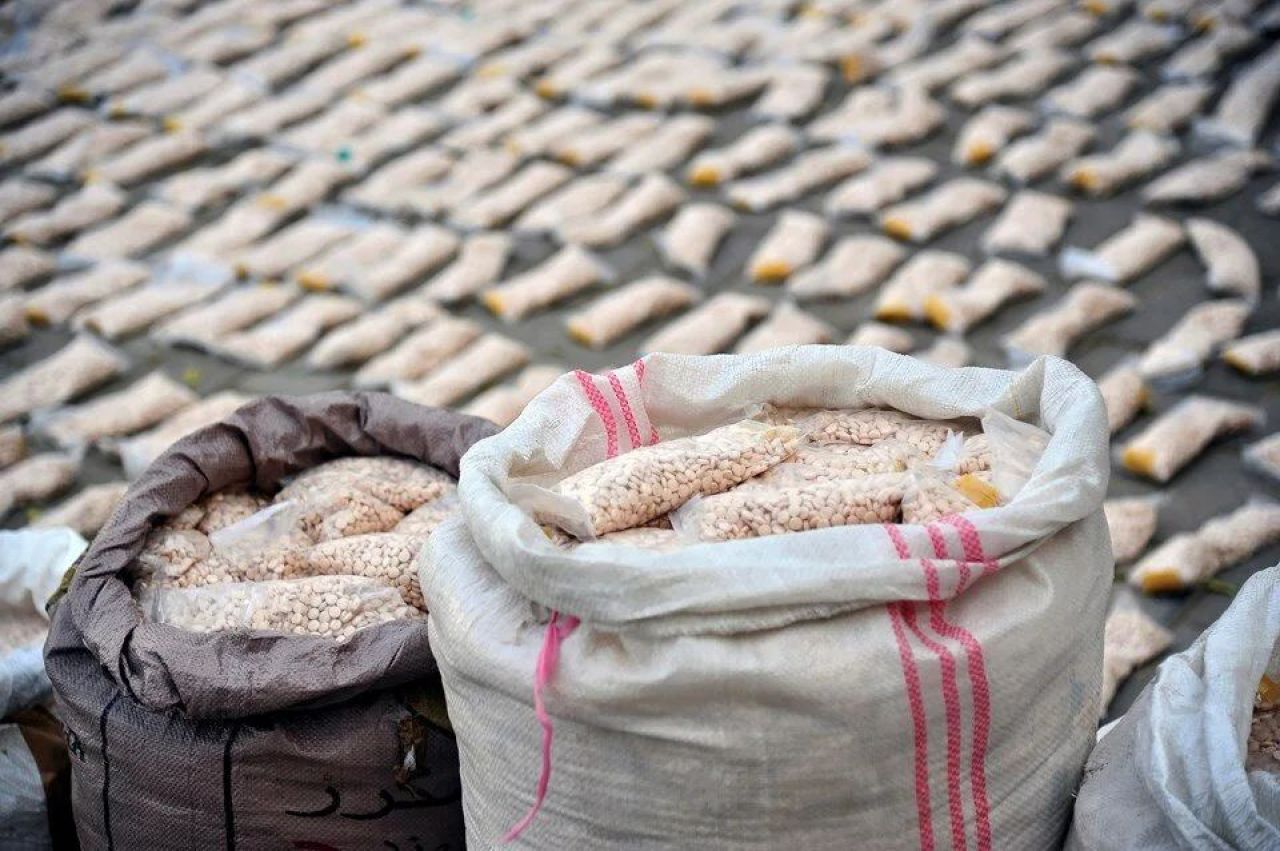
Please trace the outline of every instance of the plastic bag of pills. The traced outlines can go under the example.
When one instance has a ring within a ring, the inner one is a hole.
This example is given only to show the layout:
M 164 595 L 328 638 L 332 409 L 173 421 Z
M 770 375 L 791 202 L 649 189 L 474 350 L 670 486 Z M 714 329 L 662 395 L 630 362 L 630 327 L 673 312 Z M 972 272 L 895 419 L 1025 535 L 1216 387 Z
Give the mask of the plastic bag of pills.
M 1205 396 L 1193 395 L 1185 398 L 1124 444 L 1119 450 L 1119 460 L 1125 469 L 1158 482 L 1166 482 L 1201 453 L 1210 444 L 1220 438 L 1250 430 L 1260 424 L 1263 418 L 1261 410 L 1252 406 Z
M 640 325 L 687 307 L 702 298 L 700 291 L 691 285 L 675 279 L 661 276 L 651 276 L 625 285 L 596 299 L 584 308 L 573 313 L 566 319 L 566 328 L 570 337 L 583 345 L 596 349 L 605 348 Z
M 1212 292 L 1236 295 L 1254 304 L 1259 299 L 1261 291 L 1261 273 L 1258 258 L 1242 235 L 1232 229 L 1213 220 L 1202 218 L 1190 218 L 1185 223 L 1186 231 L 1201 262 L 1207 269 L 1207 285 Z
M 1180 224 L 1174 220 L 1145 214 L 1138 214 L 1127 227 L 1115 233 L 1093 249 L 1081 249 L 1070 245 L 1062 251 L 1060 262 L 1060 269 L 1065 278 L 1089 277 L 1119 284 L 1128 283 L 1152 269 L 1184 244 L 1186 237 Z
M 1147 408 L 1150 400 L 1150 392 L 1143 374 L 1133 362 L 1125 362 L 1112 369 L 1098 380 L 1098 386 L 1106 409 L 1109 429 L 1112 435 L 1121 430 L 1133 421 L 1139 413 Z
M 1247 375 L 1254 376 L 1268 375 L 1280 371 L 1280 330 L 1262 332 L 1237 339 L 1227 344 L 1223 349 L 1222 358 L 1228 364 Z
M 1266 500 L 1254 499 L 1233 511 L 1211 518 L 1197 531 L 1175 535 L 1162 543 L 1137 562 L 1127 575 L 1127 583 L 1148 593 L 1174 592 L 1184 590 L 1249 557 L 1262 548 L 1280 539 L 1280 505 Z
M 829 232 L 829 226 L 822 217 L 802 211 L 787 210 L 780 215 L 773 227 L 755 250 L 748 261 L 748 273 L 753 280 L 759 283 L 772 283 L 784 280 L 797 270 L 812 263 L 822 249 Z
M 1117 563 L 1124 563 L 1134 560 L 1143 552 L 1156 531 L 1160 502 L 1160 497 L 1130 497 L 1104 501 L 1103 507 L 1110 535 L 1114 557 Z
M 640 346 L 642 352 L 658 351 L 680 354 L 712 354 L 723 350 L 752 323 L 768 313 L 772 306 L 770 301 L 762 297 L 730 292 L 720 293 L 661 328 L 647 338 Z
M 929 158 L 901 156 L 882 158 L 873 163 L 864 173 L 858 174 L 837 185 L 827 196 L 824 209 L 828 215 L 839 217 L 868 216 L 904 198 L 912 192 L 930 183 L 938 172 L 938 165 Z
M 788 278 L 786 285 L 787 293 L 800 300 L 846 298 L 869 291 L 886 278 L 907 257 L 907 251 L 895 241 L 879 235 L 861 235 L 847 236 L 838 241 L 818 263 L 801 270 Z
M 1138 369 L 1145 377 L 1181 380 L 1195 378 L 1217 348 L 1240 335 L 1251 311 L 1251 306 L 1246 302 L 1232 299 L 1204 302 L 1188 310 L 1174 327 L 1149 345 L 1138 361 Z

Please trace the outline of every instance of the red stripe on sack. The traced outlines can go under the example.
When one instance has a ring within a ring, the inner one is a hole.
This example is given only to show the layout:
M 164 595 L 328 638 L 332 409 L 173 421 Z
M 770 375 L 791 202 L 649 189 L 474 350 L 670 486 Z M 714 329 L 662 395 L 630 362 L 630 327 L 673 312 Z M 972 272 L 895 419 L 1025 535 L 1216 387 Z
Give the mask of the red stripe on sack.
M 632 365 L 638 383 L 643 391 L 643 384 L 646 372 L 646 365 L 644 359 L 637 359 Z M 649 443 L 654 444 L 659 443 L 660 439 L 657 429 L 649 419 L 650 426 Z
M 611 371 L 606 375 L 618 404 L 633 448 L 641 446 L 642 442 L 638 426 L 624 387 L 615 372 Z
M 912 724 L 914 745 L 914 771 L 915 793 L 921 851 L 933 851 L 935 844 L 932 825 L 928 763 L 927 728 L 925 717 L 925 710 L 919 676 L 902 621 L 898 603 L 891 603 L 886 606 L 900 659 L 907 693 Z
M 574 374 L 580 383 L 589 402 L 600 419 L 605 433 L 606 441 L 606 458 L 614 458 L 618 453 L 618 441 L 616 421 L 605 399 L 593 381 L 593 376 L 581 370 L 575 370 Z
M 947 558 L 947 545 L 943 532 L 931 523 L 926 528 L 937 558 Z M 971 573 L 968 561 L 959 561 L 957 565 L 959 578 L 955 594 L 958 595 L 969 583 Z
M 967 845 L 964 823 L 964 808 L 961 778 L 962 723 L 956 664 L 950 650 L 943 644 L 926 637 L 916 624 L 914 611 L 904 606 L 904 615 L 908 627 L 927 648 L 937 656 L 941 671 L 946 730 L 948 808 L 954 849 L 965 849 Z M 941 635 L 935 624 L 943 605 L 940 599 L 940 583 L 937 570 L 930 560 L 921 558 L 920 563 L 925 575 L 930 613 L 930 625 Z M 885 528 L 893 539 L 898 553 L 909 552 L 907 541 L 897 526 L 887 523 Z M 939 536 L 935 537 L 931 525 L 928 530 L 936 551 L 940 544 L 945 555 L 945 541 Z
M 936 622 L 931 612 L 931 626 L 940 634 L 958 641 L 965 650 L 973 701 L 974 729 L 970 770 L 970 779 L 975 805 L 978 851 L 990 851 L 992 844 L 990 820 L 990 804 L 987 791 L 985 763 L 990 731 L 990 691 L 983 648 L 972 633 L 946 620 L 943 611 L 938 611 Z M 965 518 L 957 516 L 946 519 L 960 530 L 962 544 L 965 548 L 966 558 L 974 558 L 989 566 L 990 570 L 984 569 L 984 575 L 998 568 L 994 560 L 988 559 L 983 550 L 976 528 Z

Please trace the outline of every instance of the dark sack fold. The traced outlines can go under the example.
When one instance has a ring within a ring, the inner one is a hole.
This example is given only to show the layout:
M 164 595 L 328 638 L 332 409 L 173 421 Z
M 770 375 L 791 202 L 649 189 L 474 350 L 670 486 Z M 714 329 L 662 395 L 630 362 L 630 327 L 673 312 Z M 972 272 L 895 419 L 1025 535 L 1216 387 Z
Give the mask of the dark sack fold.
M 488 421 L 412 404 L 385 394 L 333 392 L 306 397 L 266 397 L 175 443 L 134 482 L 118 510 L 77 564 L 69 589 L 53 610 L 45 660 L 71 743 L 77 830 L 87 847 L 296 847 L 295 842 L 319 842 L 332 847 L 462 847 L 456 745 L 440 720 L 438 676 L 424 621 L 388 623 L 360 631 L 344 645 L 320 637 L 201 633 L 143 621 L 130 591 L 132 564 L 152 527 L 210 493 L 244 485 L 274 493 L 282 479 L 328 460 L 356 454 L 410 457 L 457 476 L 460 458 L 471 445 L 497 431 Z

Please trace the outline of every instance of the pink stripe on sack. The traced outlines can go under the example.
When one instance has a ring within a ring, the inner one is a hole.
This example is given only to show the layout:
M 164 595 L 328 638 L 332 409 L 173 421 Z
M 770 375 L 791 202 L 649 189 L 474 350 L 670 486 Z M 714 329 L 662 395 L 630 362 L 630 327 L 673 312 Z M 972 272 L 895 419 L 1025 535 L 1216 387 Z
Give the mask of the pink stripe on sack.
M 929 524 L 926 529 L 934 548 L 935 554 L 938 558 L 946 558 L 947 546 L 945 538 L 941 530 L 932 524 Z M 955 592 L 956 596 L 968 585 L 971 575 L 969 564 L 965 561 L 960 561 L 957 566 L 959 577 Z
M 933 833 L 928 770 L 927 726 L 919 676 L 903 624 L 903 616 L 898 603 L 890 603 L 887 608 L 902 667 L 912 724 L 914 744 L 914 782 L 921 851 L 933 851 L 935 844 Z
M 954 515 L 944 518 L 944 522 L 948 522 L 957 529 L 965 554 L 965 559 L 983 563 L 983 576 L 990 575 L 998 570 L 999 566 L 996 560 L 988 558 L 985 554 L 978 531 L 971 521 L 959 515 Z
M 636 420 L 622 383 L 615 372 L 611 371 L 606 375 L 619 406 L 633 449 L 642 445 L 642 441 Z
M 643 384 L 646 372 L 646 365 L 644 359 L 637 359 L 632 365 L 638 383 L 643 391 Z M 660 439 L 657 430 L 650 419 L 650 426 L 649 443 L 654 444 L 658 443 Z M 642 410 L 645 406 L 641 405 Z
M 536 817 L 546 797 L 552 768 L 552 746 L 554 734 L 553 722 L 545 707 L 544 692 L 555 675 L 558 664 L 560 645 L 579 626 L 579 619 L 567 615 L 562 621 L 559 612 L 553 612 L 544 634 L 544 641 L 538 657 L 535 673 L 533 692 L 536 717 L 542 729 L 541 766 L 533 804 L 523 818 L 512 827 L 503 838 L 503 842 L 510 842 L 518 838 Z
M 916 623 L 914 609 L 903 603 L 903 613 L 907 626 L 922 644 L 937 656 L 941 670 L 943 699 L 946 722 L 946 736 L 948 807 L 953 849 L 967 848 L 961 775 L 962 722 L 956 665 L 950 650 L 943 644 L 927 637 Z M 919 559 L 925 573 L 930 612 L 930 624 L 934 624 L 934 612 L 941 609 L 939 580 L 936 568 L 928 559 Z M 906 540 L 896 525 L 885 524 L 899 554 L 910 551 Z M 940 541 L 935 540 L 935 549 Z
M 607 403 L 590 374 L 580 370 L 575 370 L 574 374 L 580 383 L 589 402 L 601 420 L 606 439 L 606 458 L 614 458 L 618 453 L 618 438 L 616 421 Z
M 945 617 L 945 607 L 931 613 L 931 627 L 941 635 L 958 641 L 965 651 L 973 702 L 974 728 L 970 766 L 970 781 L 974 798 L 977 833 L 977 846 L 980 851 L 990 851 L 992 844 L 990 820 L 990 805 L 987 789 L 985 763 L 990 731 L 990 692 L 983 649 L 979 641 L 968 631 L 948 621 Z M 992 570 L 996 569 L 994 560 L 986 559 L 976 528 L 966 519 L 957 516 L 946 519 L 960 529 L 966 556 L 990 565 Z

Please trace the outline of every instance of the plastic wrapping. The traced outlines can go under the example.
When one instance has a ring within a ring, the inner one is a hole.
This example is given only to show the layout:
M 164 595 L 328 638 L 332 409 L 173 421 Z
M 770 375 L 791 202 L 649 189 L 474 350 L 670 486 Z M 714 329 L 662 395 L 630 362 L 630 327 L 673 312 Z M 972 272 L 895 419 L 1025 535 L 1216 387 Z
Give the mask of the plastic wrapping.
M 885 157 L 872 164 L 865 173 L 854 176 L 835 187 L 827 197 L 824 208 L 828 215 L 840 217 L 868 216 L 901 199 L 932 181 L 938 171 L 938 166 L 933 160 L 921 157 L 904 157 Z
M 30 329 L 24 303 L 24 296 L 19 293 L 0 295 L 0 346 L 7 346 L 25 339 L 29 335 Z
M 430 535 L 442 523 L 457 512 L 459 503 L 456 494 L 456 488 L 452 485 L 445 485 L 444 494 L 437 499 L 422 505 L 405 515 L 393 528 L 394 533 L 421 537 Z
M 756 177 L 736 181 L 726 189 L 726 196 L 736 207 L 755 212 L 764 211 L 799 198 L 809 192 L 865 169 L 871 162 L 870 154 L 862 150 L 838 145 L 813 149 L 799 155 L 788 165 Z
M 291 127 L 278 135 L 278 142 L 287 147 L 315 153 L 325 153 L 375 124 L 386 116 L 385 110 L 378 104 L 353 100 L 344 100 L 333 104 L 329 109 Z
M 51 407 L 67 401 L 117 376 L 127 368 L 128 362 L 124 356 L 91 337 L 79 335 L 54 354 L 11 375 L 0 384 L 0 423 L 4 423 L 41 408 Z
M 1043 355 L 1064 356 L 1069 348 L 1082 336 L 1133 311 L 1138 302 L 1132 294 L 1111 286 L 1090 281 L 1084 281 L 1076 284 L 1055 304 L 1031 316 L 1005 337 L 1005 346 L 1015 358 Z
M 548 106 L 543 100 L 531 94 L 521 93 L 514 96 L 491 111 L 459 125 L 439 139 L 441 145 L 459 151 L 473 150 L 491 145 L 512 131 L 527 124 L 546 112 Z
M 961 338 L 949 336 L 940 336 L 934 339 L 933 344 L 924 349 L 914 352 L 913 356 L 925 362 L 949 368 L 957 368 L 972 365 L 974 356 L 973 349 Z
M 865 321 L 860 324 L 846 341 L 846 345 L 875 347 L 898 353 L 904 354 L 915 348 L 915 342 L 910 332 L 898 327 L 875 321 Z
M 359 387 L 382 387 L 398 380 L 412 380 L 420 378 L 443 363 L 479 337 L 483 329 L 472 321 L 445 315 L 405 337 L 390 350 L 372 357 L 354 375 L 354 384 Z
M 596 284 L 609 281 L 613 278 L 613 272 L 598 257 L 576 245 L 569 245 L 527 272 L 508 279 L 499 285 L 484 292 L 482 299 L 485 306 L 503 321 L 512 323 L 566 299 Z
M 1077 60 L 1072 54 L 1048 48 L 1020 53 L 992 70 L 971 73 L 950 86 L 949 93 L 952 100 L 966 107 L 972 108 L 1001 99 L 1032 96 L 1040 92 L 1068 69 L 1075 65 Z
M 957 286 L 970 274 L 971 264 L 965 257 L 955 253 L 927 249 L 916 254 L 898 268 L 880 289 L 875 303 L 874 314 L 877 319 L 899 321 L 924 318 L 924 306 L 931 295 Z
M 356 90 L 356 96 L 390 107 L 402 105 L 417 100 L 430 92 L 456 80 L 462 71 L 462 65 L 450 59 L 432 54 L 425 54 L 399 66 L 371 80 Z
M 1070 246 L 1063 250 L 1060 260 L 1060 269 L 1065 278 L 1091 277 L 1118 284 L 1128 283 L 1156 266 L 1185 243 L 1186 236 L 1181 225 L 1177 221 L 1147 214 L 1137 214 L 1128 226 L 1112 235 L 1092 249 L 1082 249 Z
M 818 264 L 802 270 L 788 279 L 787 292 L 801 300 L 854 296 L 867 291 L 879 284 L 906 256 L 907 252 L 892 240 L 876 235 L 856 235 L 840 239 Z
M 321 294 L 308 296 L 275 316 L 248 329 L 231 333 L 214 341 L 210 346 L 213 351 L 236 361 L 260 368 L 275 366 L 289 359 L 311 344 L 327 329 L 358 316 L 361 311 L 360 303 L 352 299 L 338 296 Z
M 25 310 L 27 318 L 33 323 L 51 325 L 64 323 L 82 308 L 129 290 L 148 278 L 149 271 L 144 265 L 125 261 L 112 261 L 96 265 L 85 271 L 61 278 L 35 291 L 26 299 Z
M 214 394 L 184 409 L 153 428 L 121 443 L 119 449 L 126 476 L 131 479 L 137 478 L 148 465 L 174 442 L 189 433 L 223 419 L 242 405 L 250 401 L 251 397 L 227 391 Z
M 1039 132 L 1012 143 L 998 155 L 994 167 L 995 172 L 1024 184 L 1032 182 L 1047 174 L 1078 155 L 1095 139 L 1097 132 L 1093 126 L 1072 119 L 1053 118 Z
M 800 146 L 800 138 L 794 130 L 779 124 L 767 124 L 747 131 L 731 144 L 723 148 L 704 152 L 693 161 L 687 172 L 689 182 L 696 186 L 715 186 L 775 163 L 795 152 Z
M 1253 174 L 1271 167 L 1273 159 L 1262 151 L 1245 150 L 1223 152 L 1189 162 L 1155 179 L 1142 189 L 1143 198 L 1149 203 L 1211 203 L 1234 194 L 1243 188 Z
M 894 205 L 883 211 L 880 217 L 880 225 L 887 235 L 917 243 L 926 242 L 939 234 L 968 222 L 1002 204 L 1008 193 L 997 184 L 988 181 L 961 177 L 944 183 L 919 198 Z
M 307 354 L 307 365 L 314 369 L 327 369 L 364 363 L 373 357 L 391 348 L 409 330 L 444 317 L 446 313 L 432 302 L 409 295 L 374 312 L 368 313 L 325 334 Z
M 784 280 L 797 270 L 810 264 L 816 259 L 827 238 L 829 226 L 821 216 L 802 211 L 788 210 L 783 212 L 748 260 L 747 266 L 750 277 L 758 283 L 772 283 Z
M 564 368 L 542 365 L 533 365 L 526 368 L 510 383 L 494 387 L 478 395 L 462 409 L 464 413 L 483 418 L 504 427 L 512 422 L 535 396 L 547 388 L 564 372 Z
M 198 632 L 238 631 L 243 630 L 291 635 L 312 635 L 346 641 L 358 630 L 395 620 L 423 617 L 420 612 L 404 603 L 399 593 L 374 580 L 348 576 L 322 576 L 271 582 L 231 583 L 196 589 L 161 589 L 154 594 L 152 616 L 154 621 Z
M 321 291 L 334 289 L 348 283 L 374 265 L 382 258 L 395 253 L 407 240 L 407 232 L 393 223 L 378 222 L 356 233 L 350 238 L 328 248 L 298 268 L 295 274 L 298 283 L 306 289 Z
M 1185 222 L 1186 231 L 1197 254 L 1208 272 L 1207 281 L 1208 288 L 1213 292 L 1235 295 L 1255 304 L 1261 295 L 1261 273 L 1258 258 L 1242 235 L 1227 226 L 1206 218 L 1192 218 Z
M 776 307 L 769 316 L 741 339 L 735 348 L 735 352 L 740 354 L 756 352 L 778 347 L 831 342 L 835 335 L 834 329 L 825 322 L 801 310 L 791 303 L 783 302 Z
M 978 166 L 988 162 L 1015 137 L 1032 129 L 1035 123 L 1034 116 L 1026 110 L 999 105 L 992 105 L 984 108 L 967 121 L 960 131 L 951 155 L 953 162 L 969 166 Z
M 433 277 L 421 291 L 421 295 L 446 304 L 450 304 L 470 297 L 496 282 L 507 265 L 512 249 L 512 240 L 508 235 L 501 233 L 481 233 L 469 237 L 463 242 L 456 258 L 451 264 Z
M 30 456 L 0 470 L 0 515 L 14 506 L 44 501 L 70 488 L 79 473 L 83 453 L 77 452 L 62 453 L 47 452 Z
M 1125 113 L 1127 127 L 1136 130 L 1145 130 L 1158 133 L 1172 133 L 1184 127 L 1198 114 L 1213 91 L 1213 87 L 1206 83 L 1174 83 L 1162 86 L 1138 102 Z
M 154 372 L 122 390 L 98 396 L 88 402 L 60 409 L 33 422 L 33 427 L 64 447 L 77 447 L 106 438 L 121 437 L 153 426 L 199 399 L 193 391 L 160 372 Z
M 118 340 L 143 330 L 179 311 L 210 299 L 224 289 L 227 280 L 180 280 L 158 281 L 107 297 L 78 311 L 73 317 L 72 324 L 74 328 L 91 330 L 108 340 Z
M 1148 378 L 1184 379 L 1196 377 L 1218 347 L 1240 335 L 1251 311 L 1251 306 L 1246 302 L 1238 300 L 1207 301 L 1189 309 L 1173 328 L 1150 344 L 1139 360 L 1138 369 Z
M 1023 190 L 1014 195 L 997 219 L 983 235 L 982 244 L 986 253 L 1008 253 L 1046 256 L 1060 240 L 1072 215 L 1072 202 L 1063 198 L 1030 190 Z
M 721 493 L 784 461 L 796 450 L 802 433 L 794 427 L 744 420 L 701 434 L 640 447 L 626 454 L 592 465 L 561 480 L 553 488 L 559 499 L 534 511 L 579 538 L 593 538 L 600 535 L 645 524 L 688 502 L 691 498 Z
M 580 129 L 569 137 L 553 143 L 549 152 L 566 165 L 581 168 L 594 166 L 655 131 L 662 121 L 657 115 L 641 113 L 631 113 L 615 118 L 604 123 Z
M 736 217 L 732 211 L 720 205 L 708 203 L 693 203 L 682 207 L 658 238 L 659 247 L 667 264 L 699 278 L 706 275 L 716 251 L 734 224 Z
M 1280 45 L 1273 45 L 1247 65 L 1233 80 L 1219 100 L 1211 117 L 1197 123 L 1196 129 L 1199 134 L 1244 146 L 1253 145 L 1263 129 L 1272 105 L 1280 91 Z
M 514 226 L 516 231 L 534 233 L 555 232 L 569 222 L 597 214 L 623 194 L 627 187 L 627 180 L 621 176 L 602 173 L 579 178 L 534 204 L 517 219 Z
M 256 198 L 255 203 L 284 214 L 300 211 L 322 200 L 334 188 L 350 178 L 349 168 L 338 162 L 327 159 L 306 159 L 270 185 Z
M 996 259 L 986 261 L 963 286 L 952 289 L 945 289 L 928 296 L 923 305 L 923 313 L 933 325 L 941 330 L 961 334 L 990 317 L 1010 301 L 1043 293 L 1048 286 L 1043 278 L 1024 266 L 1006 260 Z
M 196 158 L 209 148 L 201 134 L 182 131 L 154 136 L 137 143 L 95 166 L 90 172 L 93 179 L 105 181 L 126 187 L 134 185 L 162 171 L 173 168 Z
M 1086 52 L 1088 57 L 1095 62 L 1111 64 L 1132 63 L 1166 52 L 1178 43 L 1183 37 L 1181 28 L 1133 18 L 1088 44 Z
M 579 132 L 598 125 L 606 118 L 603 114 L 594 110 L 575 105 L 566 105 L 543 116 L 526 127 L 511 132 L 503 142 L 507 149 L 523 156 L 537 156 L 548 152 L 554 144 Z
M 1280 505 L 1266 500 L 1255 499 L 1230 512 L 1210 518 L 1198 531 L 1175 535 L 1162 543 L 1136 563 L 1127 576 L 1127 582 L 1149 594 L 1184 590 L 1249 557 L 1262 548 L 1280 539 Z
M 682 115 L 670 119 L 633 145 L 621 151 L 604 165 L 607 171 L 625 175 L 638 175 L 667 170 L 683 164 L 705 141 L 715 129 L 715 121 L 705 116 L 697 115 Z
M 1220 438 L 1250 430 L 1260 424 L 1263 418 L 1262 411 L 1252 406 L 1204 396 L 1192 395 L 1185 398 L 1124 444 L 1119 451 L 1119 460 L 1127 470 L 1158 482 L 1166 482 L 1201 453 L 1208 445 Z
M 54 187 L 20 177 L 11 177 L 0 184 L 0 223 L 8 222 L 19 216 L 46 207 L 59 195 Z
M 505 224 L 539 199 L 566 183 L 574 175 L 570 169 L 553 163 L 533 162 L 484 195 L 477 196 L 458 206 L 451 218 L 452 224 L 467 229 L 490 228 Z
M 301 297 L 301 291 L 294 287 L 269 284 L 261 284 L 239 287 L 207 304 L 195 306 L 162 323 L 152 331 L 152 336 L 163 342 L 191 344 L 208 348 L 227 336 L 257 323 L 284 309 Z
M 1079 158 L 1067 163 L 1061 170 L 1062 181 L 1088 196 L 1099 197 L 1111 195 L 1170 164 L 1179 152 L 1180 146 L 1177 141 L 1143 130 L 1136 130 L 1129 133 L 1108 152 Z
M 752 114 L 767 120 L 786 121 L 799 120 L 813 112 L 821 102 L 828 83 L 828 72 L 823 66 L 809 64 L 797 64 L 777 68 L 772 72 L 770 81 L 764 91 L 751 107 Z
M 504 375 L 524 365 L 529 359 L 529 350 L 525 345 L 497 334 L 487 334 L 418 381 L 392 383 L 392 389 L 395 394 L 418 404 L 439 407 L 449 406 Z
M 515 171 L 520 159 L 508 151 L 484 148 L 478 148 L 469 152 L 456 161 L 444 179 L 409 189 L 394 206 L 412 211 L 424 217 L 434 217 L 447 213 L 485 189 L 495 184 Z
M 1106 500 L 1103 506 L 1110 534 L 1113 554 L 1118 564 L 1132 561 L 1142 553 L 1155 533 L 1157 526 L 1160 502 L 1160 497 L 1131 497 Z
M 633 282 L 599 297 L 586 307 L 571 314 L 566 320 L 567 331 L 574 340 L 591 348 L 604 348 L 643 323 L 664 316 L 688 306 L 701 298 L 701 293 L 694 287 L 676 279 L 660 276 L 651 276 Z
M 160 243 L 168 240 L 190 227 L 193 221 L 187 212 L 154 202 L 143 202 L 118 219 L 77 236 L 65 249 L 68 255 L 98 260 L 139 256 L 146 253 Z
M 648 174 L 615 203 L 600 214 L 567 222 L 556 231 L 562 241 L 593 247 L 610 247 L 622 242 L 644 226 L 664 217 L 681 204 L 686 198 L 686 192 L 662 173 Z
M 769 312 L 772 305 L 766 298 L 730 292 L 718 294 L 674 321 L 668 323 L 645 340 L 639 349 L 644 352 L 658 351 L 681 354 L 712 354 L 722 350 L 745 330 L 748 325 Z
M 818 117 L 805 129 L 808 135 L 820 141 L 845 142 L 871 149 L 907 145 L 923 140 L 944 124 L 946 116 L 945 108 L 920 87 L 905 87 L 895 93 L 887 89 L 856 88 L 841 106 Z
M 132 121 L 102 122 L 87 128 L 60 145 L 48 154 L 24 168 L 25 174 L 59 180 L 82 179 L 89 167 L 112 153 L 151 135 L 151 128 L 147 123 Z
M 345 201 L 364 207 L 391 212 L 405 206 L 406 199 L 412 188 L 441 178 L 448 173 L 454 164 L 453 156 L 437 148 L 425 146 L 390 161 L 376 170 L 362 182 L 344 191 L 342 197 Z
M 217 219 L 180 242 L 175 248 L 176 252 L 201 258 L 212 265 L 224 263 L 230 255 L 268 234 L 286 218 L 282 211 L 261 204 L 254 200 L 244 200 L 235 205 Z
M 1098 388 L 1102 396 L 1106 410 L 1109 429 L 1112 435 L 1121 430 L 1134 420 L 1139 413 L 1147 408 L 1150 400 L 1150 392 L 1143 374 L 1134 363 L 1125 362 L 1112 369 L 1098 380 Z
M 49 113 L 14 130 L 0 136 L 0 160 L 11 163 L 29 159 L 50 149 L 91 125 L 94 119 L 91 113 L 85 110 L 70 108 L 64 108 Z
M 1223 350 L 1222 359 L 1231 366 L 1248 375 L 1255 376 L 1267 375 L 1280 371 L 1280 330 L 1273 330 L 1242 337 L 1226 345 Z
M 904 87 L 918 87 L 927 91 L 937 90 L 956 80 L 997 63 L 1005 54 L 999 46 L 984 38 L 962 36 L 951 47 L 929 53 L 922 57 L 895 69 L 888 76 L 888 80 L 896 85 Z

